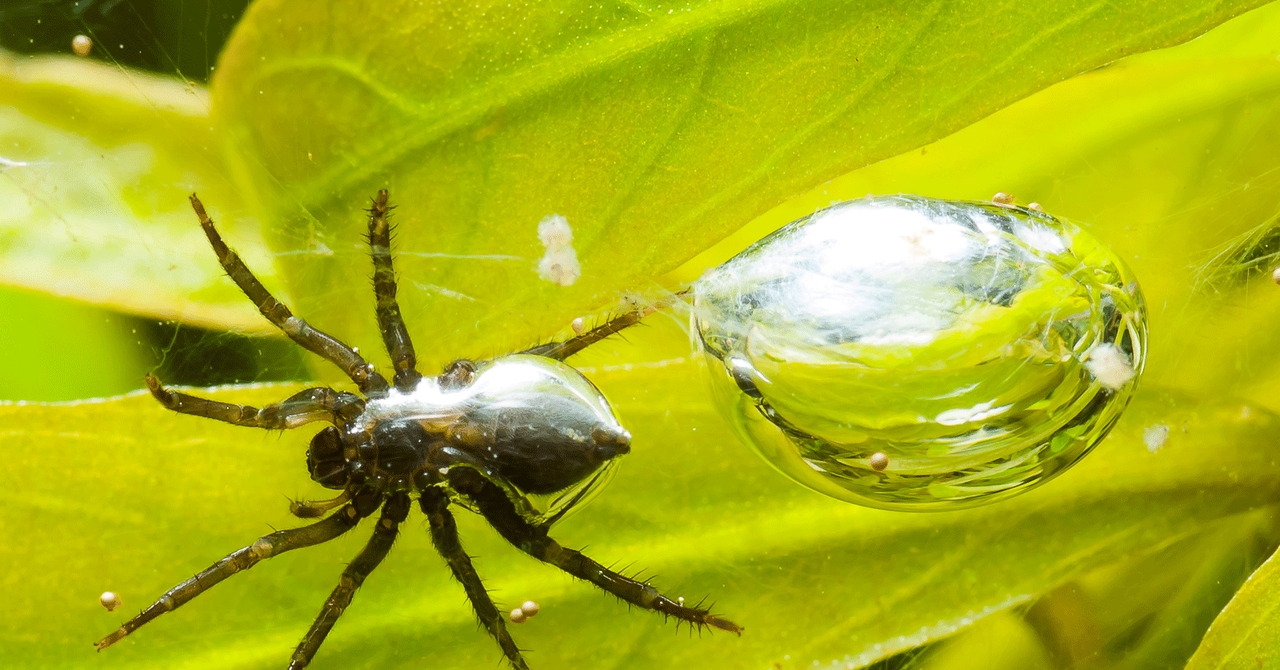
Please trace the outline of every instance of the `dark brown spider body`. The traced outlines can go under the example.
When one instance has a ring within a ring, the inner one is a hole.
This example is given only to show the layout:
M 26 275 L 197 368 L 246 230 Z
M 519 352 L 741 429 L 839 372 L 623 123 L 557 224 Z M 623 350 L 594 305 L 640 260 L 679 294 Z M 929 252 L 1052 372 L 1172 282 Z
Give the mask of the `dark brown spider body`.
M 407 393 L 394 388 L 364 402 L 362 412 L 316 435 L 308 453 L 308 466 L 313 479 L 329 488 L 344 489 L 354 484 L 392 493 L 448 484 L 447 471 L 456 466 L 470 467 L 498 483 L 509 483 L 525 494 L 549 494 L 562 491 L 587 478 L 613 457 L 629 452 L 630 435 L 619 423 L 604 397 L 587 379 L 568 365 L 542 356 L 512 355 L 476 365 L 468 361 L 455 363 L 450 370 L 466 367 L 471 372 L 461 381 L 449 373 L 420 379 Z
M 222 266 L 263 315 L 298 344 L 340 367 L 357 386 L 362 394 L 313 387 L 264 409 L 213 401 L 167 389 L 152 375 L 145 380 L 155 398 L 171 410 L 250 427 L 284 431 L 317 421 L 330 424 L 314 435 L 305 459 L 313 481 L 342 492 L 332 500 L 293 503 L 291 510 L 300 518 L 325 517 L 309 526 L 277 531 L 229 555 L 173 589 L 95 646 L 104 650 L 157 617 L 180 606 L 226 578 L 277 554 L 333 540 L 381 509 L 371 540 L 348 566 L 288 665 L 293 670 L 306 667 L 365 579 L 388 554 L 415 497 L 428 521 L 433 544 L 463 587 L 478 617 L 514 668 L 528 670 L 522 656 L 462 546 L 450 508 L 455 502 L 481 515 L 513 546 L 629 603 L 694 625 L 740 633 L 742 628 L 705 610 L 664 596 L 648 583 L 613 572 L 580 552 L 563 547 L 548 535 L 549 527 L 597 485 L 616 457 L 629 452 L 630 438 L 597 388 L 562 359 L 642 319 L 647 310 L 635 310 L 571 339 L 481 363 L 459 360 L 435 378 L 418 374 L 413 346 L 399 311 L 389 244 L 387 192 L 381 191 L 372 209 L 369 225 L 379 326 L 395 369 L 391 384 L 348 345 L 308 325 L 275 299 L 223 241 L 194 194 L 191 202 Z M 527 496 L 556 495 L 545 510 Z

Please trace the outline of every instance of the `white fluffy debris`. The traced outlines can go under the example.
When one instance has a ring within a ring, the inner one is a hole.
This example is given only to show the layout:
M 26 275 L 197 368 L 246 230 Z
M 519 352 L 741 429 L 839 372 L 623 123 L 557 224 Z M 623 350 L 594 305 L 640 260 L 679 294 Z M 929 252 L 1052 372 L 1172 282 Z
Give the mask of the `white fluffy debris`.
M 538 265 L 538 272 L 540 277 L 561 286 L 571 286 L 581 276 L 581 268 L 572 244 L 573 238 L 572 230 L 566 218 L 556 213 L 544 218 L 538 225 L 538 236 L 546 250 Z
M 1166 443 L 1168 439 L 1170 431 L 1170 426 L 1163 424 L 1155 424 L 1144 428 L 1143 434 L 1143 441 L 1149 451 L 1154 454 L 1158 452 Z
M 1132 379 L 1135 375 L 1135 371 L 1124 353 L 1112 344 L 1107 343 L 1096 346 L 1089 352 L 1085 361 L 1085 366 L 1092 376 L 1104 386 L 1112 390 L 1116 390 Z

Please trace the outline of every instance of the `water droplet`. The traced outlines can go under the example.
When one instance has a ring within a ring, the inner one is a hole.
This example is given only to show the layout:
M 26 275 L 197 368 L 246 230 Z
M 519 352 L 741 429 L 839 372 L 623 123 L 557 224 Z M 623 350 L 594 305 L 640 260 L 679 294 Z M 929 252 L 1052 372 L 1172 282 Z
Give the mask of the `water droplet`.
M 704 276 L 694 287 L 697 338 L 709 360 L 718 402 L 741 436 L 778 469 L 807 486 L 844 500 L 887 509 L 950 509 L 1001 499 L 1043 483 L 1085 455 L 1108 432 L 1130 399 L 1144 363 L 1147 318 L 1133 273 L 1108 248 L 1073 225 L 1038 211 L 1005 204 L 954 202 L 911 196 L 890 196 L 843 202 L 786 226 Z

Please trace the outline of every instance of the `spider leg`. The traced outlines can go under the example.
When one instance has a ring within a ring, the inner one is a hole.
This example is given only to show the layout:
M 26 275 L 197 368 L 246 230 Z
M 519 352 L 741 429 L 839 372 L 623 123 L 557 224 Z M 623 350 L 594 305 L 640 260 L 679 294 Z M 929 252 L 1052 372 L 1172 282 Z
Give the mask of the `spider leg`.
M 707 609 L 687 606 L 662 594 L 646 582 L 634 580 L 609 569 L 576 550 L 566 548 L 548 536 L 546 527 L 532 524 L 522 517 L 506 493 L 497 485 L 473 472 L 456 468 L 460 475 L 449 479 L 456 489 L 472 500 L 485 518 L 508 542 L 537 559 L 555 566 L 580 579 L 591 582 L 603 590 L 633 605 L 684 621 L 698 627 L 707 626 L 741 635 L 742 628 L 736 624 L 713 614 Z
M 307 666 L 339 618 L 350 604 L 356 591 L 370 574 L 388 554 L 398 534 L 398 526 L 407 517 L 410 501 L 406 493 L 398 493 L 389 497 L 383 506 L 381 516 L 368 543 L 343 572 L 338 585 L 326 601 L 316 620 L 298 645 L 288 666 L 289 670 L 300 670 Z
M 295 500 L 290 502 L 290 513 L 299 518 L 316 518 L 335 507 L 344 503 L 350 499 L 352 491 L 347 489 L 337 496 L 326 500 Z
M 480 621 L 496 640 L 510 664 L 517 670 L 529 670 L 520 651 L 506 629 L 505 622 L 494 604 L 460 543 L 455 520 L 448 510 L 449 500 L 445 494 L 434 488 L 424 490 L 419 502 L 423 513 L 428 517 L 433 544 L 439 553 L 444 557 L 455 577 L 462 585 Z
M 687 291 L 682 292 L 644 307 L 639 307 L 615 316 L 603 324 L 565 341 L 542 344 L 520 352 L 524 354 L 538 355 L 562 361 L 586 348 L 638 323 L 651 314 L 672 304 L 686 295 Z
M 321 387 L 306 389 L 281 402 L 259 409 L 251 406 L 225 403 L 206 399 L 166 389 L 154 375 L 147 375 L 145 381 L 153 397 L 168 409 L 181 413 L 210 418 L 240 426 L 277 430 L 292 429 L 313 421 L 345 422 L 360 414 L 364 408 L 364 401 L 354 394 Z
M 339 536 L 354 527 L 361 516 L 354 505 L 348 505 L 336 513 L 312 525 L 274 532 L 261 538 L 253 544 L 232 553 L 193 577 L 172 588 L 146 609 L 125 623 L 117 630 L 94 645 L 100 651 L 118 642 L 145 624 L 165 613 L 176 609 L 235 573 L 251 568 L 262 560 L 285 552 L 326 542 Z
M 253 301 L 261 313 L 274 325 L 279 328 L 296 343 L 331 362 L 344 371 L 363 392 L 378 392 L 388 388 L 386 380 L 379 374 L 355 351 L 337 339 L 315 328 L 293 315 L 289 308 L 275 299 L 257 279 L 236 253 L 225 244 L 196 195 L 192 193 L 190 200 L 194 210 L 223 268 L 244 293 Z
M 369 229 L 369 240 L 374 267 L 374 282 L 377 318 L 386 349 L 391 357 L 395 371 L 394 384 L 402 392 L 411 392 L 423 376 L 416 370 L 416 354 L 397 302 L 397 286 L 390 247 L 390 227 L 388 223 L 388 191 L 380 190 L 370 210 Z

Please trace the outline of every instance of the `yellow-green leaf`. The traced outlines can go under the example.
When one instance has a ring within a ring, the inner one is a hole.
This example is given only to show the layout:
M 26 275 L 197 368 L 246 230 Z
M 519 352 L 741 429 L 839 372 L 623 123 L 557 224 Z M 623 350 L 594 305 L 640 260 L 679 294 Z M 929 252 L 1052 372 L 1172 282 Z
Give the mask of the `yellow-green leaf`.
M 1211 285 L 1204 283 L 1204 268 L 1231 240 L 1273 220 L 1280 206 L 1280 59 L 1280 5 L 1273 4 L 1244 16 L 1190 44 L 1128 60 L 1063 83 L 1017 103 L 939 142 L 841 177 L 783 205 L 703 254 L 672 276 L 672 281 L 686 281 L 773 229 L 835 201 L 900 191 L 944 198 L 986 200 L 999 190 L 1014 194 L 1022 204 L 1038 201 L 1050 213 L 1072 219 L 1117 251 L 1135 271 L 1147 300 L 1151 326 L 1146 379 L 1170 387 L 1244 395 L 1269 407 L 1280 407 L 1272 385 L 1280 365 L 1280 304 L 1268 270 Z
M 226 226 L 235 233 L 238 249 L 250 260 L 261 277 L 270 281 L 275 271 L 257 230 L 258 222 L 239 210 L 239 200 L 227 184 L 208 115 L 208 94 L 197 85 L 68 56 L 23 57 L 0 51 L 0 283 L 49 293 L 118 310 L 222 328 L 264 330 L 266 325 L 234 286 L 226 282 L 185 199 L 194 190 L 218 199 L 225 210 L 238 212 Z
M 808 492 L 773 472 L 730 435 L 696 382 L 696 366 L 675 364 L 648 369 L 591 373 L 635 432 L 635 448 L 604 495 L 556 528 L 556 536 L 603 561 L 657 573 L 657 584 L 675 596 L 714 598 L 718 609 L 747 628 L 743 636 L 685 637 L 652 613 L 634 611 L 507 546 L 475 516 L 459 511 L 466 543 L 499 602 L 539 601 L 543 614 L 514 632 L 534 667 L 690 667 L 798 669 L 836 662 L 853 667 L 950 634 L 994 612 L 1025 603 L 1081 571 L 1152 550 L 1221 519 L 1276 501 L 1278 419 L 1229 401 L 1204 403 L 1145 392 L 1096 454 L 1051 484 L 1019 498 L 968 512 L 913 515 L 863 509 Z M 42 668 L 108 663 L 115 668 L 248 668 L 280 666 L 368 532 L 367 526 L 327 545 L 278 557 L 234 578 L 99 655 L 90 644 L 177 582 L 275 527 L 294 525 L 281 492 L 314 497 L 324 492 L 307 481 L 302 457 L 310 431 L 270 434 L 168 413 L 143 394 L 106 402 L 44 406 L 0 406 L 7 459 L 0 484 L 15 494 L 3 519 L 3 585 L 11 618 L 0 634 L 9 667 Z M 432 549 L 420 522 L 410 521 L 387 562 L 370 578 L 320 653 L 315 668 L 477 667 L 498 662 L 496 646 L 477 627 L 462 592 Z M 293 387 L 271 386 L 209 392 L 219 398 L 260 403 L 289 394 Z M 1178 427 L 1156 454 L 1142 442 L 1142 429 L 1155 422 Z M 108 615 L 96 601 L 106 589 L 121 594 L 126 607 Z
M 1271 668 L 1280 663 L 1280 558 L 1274 555 L 1252 575 L 1210 627 L 1199 647 L 1186 666 L 1187 670 L 1214 670 Z
M 370 272 L 360 233 L 369 196 L 386 186 L 399 204 L 401 301 L 431 365 L 461 354 L 483 358 L 554 333 L 584 311 L 609 306 L 620 290 L 639 289 L 770 207 L 825 179 L 945 135 L 1045 86 L 1133 52 L 1179 43 L 1260 2 L 1046 2 L 982 5 L 950 0 L 926 5 L 830 0 L 599 3 L 594 1 L 441 3 L 265 0 L 252 5 L 224 52 L 213 83 L 215 113 L 244 190 L 259 202 L 301 314 L 344 337 L 363 342 L 377 335 L 359 278 Z M 539 223 L 562 216 L 572 231 L 581 277 L 565 263 L 553 282 L 540 275 Z

